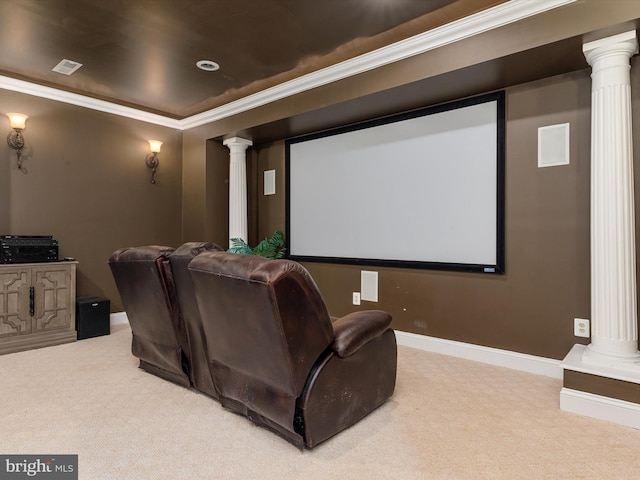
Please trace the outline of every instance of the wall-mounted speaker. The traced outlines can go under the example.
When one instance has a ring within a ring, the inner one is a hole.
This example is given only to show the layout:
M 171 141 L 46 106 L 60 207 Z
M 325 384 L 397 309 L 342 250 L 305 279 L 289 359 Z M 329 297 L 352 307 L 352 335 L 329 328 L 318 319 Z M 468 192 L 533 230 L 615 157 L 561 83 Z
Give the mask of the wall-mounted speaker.
M 274 195 L 276 192 L 276 187 L 275 185 L 276 181 L 275 174 L 275 170 L 264 171 L 264 195 Z
M 378 302 L 378 271 L 361 271 L 361 300 L 367 301 Z
M 570 164 L 570 148 L 569 144 L 570 136 L 570 123 L 552 125 L 538 128 L 538 168 L 545 167 L 564 165 Z

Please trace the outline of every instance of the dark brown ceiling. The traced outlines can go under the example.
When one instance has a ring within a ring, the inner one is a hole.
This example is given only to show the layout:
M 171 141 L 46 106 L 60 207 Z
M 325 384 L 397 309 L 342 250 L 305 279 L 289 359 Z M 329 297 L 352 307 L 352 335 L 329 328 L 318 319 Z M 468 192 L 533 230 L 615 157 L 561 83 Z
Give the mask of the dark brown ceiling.
M 0 0 L 0 75 L 28 81 L 180 119 L 217 107 L 297 77 L 399 41 L 501 3 L 507 0 Z M 51 71 L 64 58 L 84 65 L 70 77 Z M 197 70 L 196 62 L 203 59 L 215 61 L 222 67 L 216 73 Z

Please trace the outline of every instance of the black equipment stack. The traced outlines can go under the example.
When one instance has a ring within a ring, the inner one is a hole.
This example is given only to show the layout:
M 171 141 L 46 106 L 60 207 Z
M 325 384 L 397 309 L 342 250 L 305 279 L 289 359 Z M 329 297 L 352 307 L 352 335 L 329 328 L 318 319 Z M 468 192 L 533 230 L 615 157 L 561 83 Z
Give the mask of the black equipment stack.
M 51 236 L 0 235 L 0 264 L 55 262 L 59 260 L 58 241 Z

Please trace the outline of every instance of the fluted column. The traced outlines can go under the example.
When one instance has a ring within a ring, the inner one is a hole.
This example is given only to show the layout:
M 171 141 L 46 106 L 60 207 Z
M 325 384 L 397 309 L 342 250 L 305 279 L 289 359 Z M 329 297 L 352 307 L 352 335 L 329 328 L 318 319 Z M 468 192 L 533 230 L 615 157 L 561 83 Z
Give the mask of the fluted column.
M 247 191 L 246 168 L 246 149 L 252 145 L 252 141 L 237 137 L 232 137 L 223 141 L 223 144 L 229 148 L 230 152 L 229 204 L 229 246 L 231 246 L 231 238 L 241 238 L 246 241 L 248 240 L 247 215 Z
M 638 350 L 636 280 L 635 233 L 631 102 L 630 69 L 630 58 L 638 49 L 635 30 L 583 45 L 583 51 L 588 62 L 592 67 L 591 189 L 591 342 L 583 356 L 583 363 L 616 366 L 640 361 Z

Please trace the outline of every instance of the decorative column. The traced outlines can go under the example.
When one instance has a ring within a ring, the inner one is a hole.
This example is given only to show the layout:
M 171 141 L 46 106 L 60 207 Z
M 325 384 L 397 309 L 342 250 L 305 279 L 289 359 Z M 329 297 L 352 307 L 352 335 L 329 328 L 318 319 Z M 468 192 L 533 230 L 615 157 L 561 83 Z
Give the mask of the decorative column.
M 624 368 L 640 361 L 638 349 L 634 201 L 630 68 L 630 57 L 639 51 L 635 30 L 584 44 L 583 52 L 592 69 L 591 183 L 591 342 L 582 356 L 583 363 Z
M 230 167 L 229 190 L 229 246 L 231 246 L 231 238 L 240 238 L 246 241 L 248 240 L 247 216 L 247 192 L 246 169 L 246 149 L 252 145 L 252 141 L 237 137 L 232 137 L 223 141 L 223 144 L 230 149 Z

